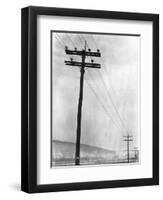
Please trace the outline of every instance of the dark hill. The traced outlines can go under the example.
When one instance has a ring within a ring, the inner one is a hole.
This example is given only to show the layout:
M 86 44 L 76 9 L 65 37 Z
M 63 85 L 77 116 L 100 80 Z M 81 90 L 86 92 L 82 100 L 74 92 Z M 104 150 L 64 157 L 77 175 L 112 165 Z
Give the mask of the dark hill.
M 100 164 L 107 163 L 111 160 L 112 160 L 115 155 L 115 153 L 114 151 L 110 151 L 106 149 L 101 148 L 88 145 L 84 144 L 81 144 L 80 149 L 80 156 L 81 164 Z M 52 161 L 53 166 L 68 165 L 74 165 L 75 159 L 74 161 L 75 155 L 75 143 L 70 142 L 66 142 L 55 140 L 53 141 L 52 150 Z

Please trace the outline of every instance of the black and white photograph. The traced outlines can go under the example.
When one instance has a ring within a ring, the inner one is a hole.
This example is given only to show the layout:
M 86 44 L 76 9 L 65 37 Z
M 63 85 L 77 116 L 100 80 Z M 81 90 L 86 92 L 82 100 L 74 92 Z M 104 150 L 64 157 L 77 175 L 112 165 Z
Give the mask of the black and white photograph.
M 22 9 L 21 54 L 21 101 L 22 105 L 21 120 L 21 190 L 30 193 L 99 189 L 123 187 L 150 186 L 159 184 L 159 18 L 159 14 L 123 12 L 103 10 L 75 9 L 66 8 L 29 6 Z
M 92 165 L 127 165 L 140 164 L 141 151 L 140 130 L 140 102 L 139 98 L 140 92 L 140 45 L 141 36 L 137 34 L 94 33 L 61 31 L 51 30 L 51 109 L 51 168 L 59 167 Z

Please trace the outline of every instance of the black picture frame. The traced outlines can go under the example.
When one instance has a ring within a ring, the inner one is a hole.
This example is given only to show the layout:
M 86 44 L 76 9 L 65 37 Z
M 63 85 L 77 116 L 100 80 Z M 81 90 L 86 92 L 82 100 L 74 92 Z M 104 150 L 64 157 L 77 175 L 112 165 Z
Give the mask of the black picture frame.
M 22 9 L 21 14 L 21 86 L 21 190 L 28 193 L 49 192 L 64 191 L 73 190 L 96 189 L 106 188 L 125 187 L 137 186 L 158 185 L 159 183 L 159 14 L 130 13 L 126 12 L 118 12 L 106 11 L 92 10 L 72 9 L 60 8 L 40 7 L 30 6 Z M 110 19 L 136 20 L 139 21 L 151 21 L 153 24 L 153 177 L 149 178 L 131 179 L 107 181 L 98 181 L 74 183 L 53 184 L 41 185 L 37 185 L 37 15 L 49 15 L 79 17 Z

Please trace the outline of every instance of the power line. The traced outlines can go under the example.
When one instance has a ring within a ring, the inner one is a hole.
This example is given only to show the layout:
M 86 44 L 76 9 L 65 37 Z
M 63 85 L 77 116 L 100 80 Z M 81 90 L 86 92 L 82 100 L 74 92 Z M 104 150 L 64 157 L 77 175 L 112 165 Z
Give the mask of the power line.
M 93 35 L 91 35 L 91 36 L 96 47 L 98 50 L 98 46 L 95 40 Z
M 92 76 L 90 72 L 89 74 L 91 79 L 93 80 L 91 81 L 94 81 L 94 82 L 97 88 L 98 86 L 99 90 L 101 90 L 97 84 L 96 83 L 93 79 L 94 78 L 91 78 Z M 105 106 L 109 108 L 110 107 L 109 104 Z M 117 125 L 120 126 L 118 122 L 117 121 Z M 110 113 L 114 114 L 111 112 L 111 111 L 110 109 Z M 104 99 L 104 98 L 103 97 L 103 99 Z M 107 101 L 106 100 L 106 102 L 107 102 Z M 119 126 L 119 128 L 120 128 L 120 127 Z
M 74 48 L 75 48 L 75 45 L 73 41 L 69 35 L 67 33 L 67 36 L 71 42 Z
M 98 49 L 98 46 L 94 37 L 94 35 L 90 35 L 93 41 L 93 43 L 94 43 L 96 48 Z M 101 61 L 103 65 L 103 68 L 102 68 L 108 75 L 108 72 L 106 70 L 104 62 L 102 57 L 101 56 Z M 114 90 L 111 85 L 111 84 L 110 82 L 110 87 L 112 88 L 113 92 Z M 109 77 L 110 76 L 108 76 L 108 77 Z
M 117 128 L 120 129 L 117 125 L 112 118 L 112 117 L 108 111 L 106 109 L 103 103 L 100 98 L 95 91 L 91 85 L 89 81 L 86 80 L 86 82 L 96 97 L 98 101 L 104 110 L 106 114 L 112 121 Z
M 103 67 L 101 71 L 102 73 L 103 69 L 107 75 L 108 73 L 105 66 L 103 59 L 102 57 L 101 60 L 101 61 L 103 65 Z M 108 74 L 109 85 L 114 94 L 115 94 L 115 92 L 114 88 L 113 88 L 110 80 L 110 76 Z M 98 46 L 94 38 L 94 35 L 91 35 L 91 37 L 97 49 L 98 49 Z
M 79 34 L 78 33 L 78 37 L 82 44 L 83 43 L 85 42 L 83 41 L 82 40 Z
M 107 75 L 108 73 L 106 70 L 105 65 L 102 57 L 101 60 L 101 61 L 103 65 L 103 66 L 102 70 L 103 68 L 102 72 L 104 70 Z M 95 45 L 98 50 L 98 46 L 94 38 L 94 35 L 91 35 L 91 37 L 93 41 L 93 42 Z M 110 82 L 109 84 L 110 86 L 114 93 L 115 93 L 115 92 Z M 109 77 L 109 76 L 108 75 L 108 77 Z
M 123 128 L 126 130 L 124 123 L 115 105 L 113 101 L 110 93 L 106 85 L 104 80 L 103 79 L 101 72 L 99 72 L 99 73 L 101 77 L 101 79 L 106 90 L 109 98 L 117 115 L 121 122 Z M 87 45 L 89 46 L 88 43 Z M 93 36 L 92 37 L 93 39 Z
M 59 41 L 57 37 L 54 38 L 58 41 L 58 42 L 61 47 L 63 47 L 62 43 Z
M 59 43 L 62 48 L 66 46 L 56 37 L 58 36 L 55 36 L 55 37 L 56 39 Z
M 58 34 L 56 33 L 55 37 L 56 35 L 56 39 L 57 37 L 60 42 L 60 44 L 61 42 L 64 47 L 67 45 L 62 41 L 62 40 Z
M 110 93 L 106 85 L 104 80 L 103 79 L 102 75 L 99 71 L 99 73 L 101 77 L 101 79 L 106 90 L 111 103 L 112 104 L 115 111 L 118 117 L 121 122 L 122 125 L 125 130 L 126 130 L 124 123 L 115 105 L 112 98 Z
M 114 94 L 116 93 L 111 83 L 110 76 L 108 75 L 108 79 L 109 85 Z M 103 68 L 106 74 L 108 74 L 107 70 L 106 69 L 104 66 L 105 66 L 104 63 L 104 61 L 102 59 Z

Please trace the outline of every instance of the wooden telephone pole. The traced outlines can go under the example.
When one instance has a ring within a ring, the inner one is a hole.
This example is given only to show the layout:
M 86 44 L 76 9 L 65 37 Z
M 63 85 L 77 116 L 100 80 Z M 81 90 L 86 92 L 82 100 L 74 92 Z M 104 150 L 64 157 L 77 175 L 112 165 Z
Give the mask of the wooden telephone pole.
M 71 55 L 76 55 L 81 56 L 81 62 L 73 61 L 72 57 L 70 60 L 71 61 L 65 61 L 65 64 L 71 66 L 79 67 L 80 69 L 80 81 L 79 98 L 78 105 L 77 122 L 77 128 L 76 145 L 75 161 L 75 165 L 80 165 L 80 147 L 81 129 L 81 124 L 82 108 L 83 94 L 84 78 L 85 68 L 101 68 L 100 64 L 96 63 L 94 63 L 94 60 L 91 60 L 91 63 L 85 62 L 85 58 L 88 56 L 93 57 L 100 57 L 101 55 L 101 54 L 98 48 L 97 51 L 98 52 L 92 52 L 91 49 L 86 50 L 86 40 L 85 42 L 85 46 L 83 50 L 79 50 L 79 52 L 76 47 L 74 50 L 69 50 L 67 46 L 66 45 L 65 50 L 66 54 Z
M 132 136 L 128 134 L 127 136 L 122 136 L 124 137 L 124 141 L 127 142 L 127 160 L 129 164 L 130 161 L 130 142 L 133 141 L 133 136 Z

